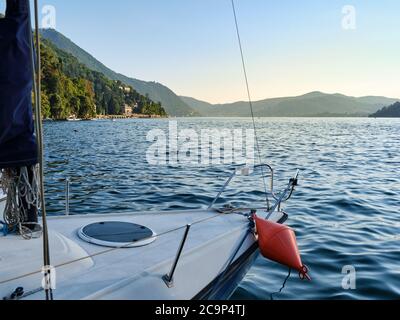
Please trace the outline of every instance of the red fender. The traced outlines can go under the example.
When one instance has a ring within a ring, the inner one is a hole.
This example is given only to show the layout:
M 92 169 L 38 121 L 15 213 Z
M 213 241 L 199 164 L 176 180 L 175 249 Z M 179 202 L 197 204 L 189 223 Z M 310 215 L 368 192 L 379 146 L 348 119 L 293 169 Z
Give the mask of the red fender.
M 297 243 L 295 232 L 287 226 L 268 221 L 255 216 L 254 215 L 259 241 L 259 247 L 262 255 L 266 258 L 298 271 L 301 279 L 306 279 L 311 280 L 308 274 L 308 269 L 302 262 Z

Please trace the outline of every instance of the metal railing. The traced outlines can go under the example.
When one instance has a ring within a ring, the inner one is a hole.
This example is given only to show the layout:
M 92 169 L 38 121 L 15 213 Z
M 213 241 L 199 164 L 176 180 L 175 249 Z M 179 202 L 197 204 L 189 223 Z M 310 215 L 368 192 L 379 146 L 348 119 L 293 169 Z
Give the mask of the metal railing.
M 274 205 L 269 209 L 268 207 L 269 213 L 266 219 L 269 219 L 271 216 L 277 209 L 280 210 L 281 204 L 286 201 L 290 198 L 298 182 L 298 177 L 300 172 L 301 171 L 297 170 L 296 174 L 293 178 L 289 180 L 287 187 L 277 196 L 274 191 L 274 171 L 272 167 L 266 164 L 264 165 L 259 165 L 251 168 L 249 167 L 244 167 L 237 169 L 230 175 L 228 179 L 215 198 L 209 208 L 212 209 L 218 200 L 234 178 L 239 175 L 248 176 L 254 172 L 254 169 L 256 169 L 264 167 L 268 168 L 271 174 L 270 190 L 272 196 L 276 201 Z M 188 238 L 191 227 L 190 223 L 186 228 L 175 258 L 169 273 L 163 276 L 163 280 L 168 287 L 168 288 L 172 288 L 174 285 L 174 276 L 180 259 L 184 248 Z M 245 238 L 246 240 L 247 234 Z
M 269 179 L 270 177 L 270 193 L 267 193 L 266 195 L 267 199 L 270 195 L 276 202 L 271 208 L 275 210 L 284 202 L 290 198 L 285 199 L 291 190 L 292 191 L 297 184 L 298 178 L 300 172 L 298 169 L 294 178 L 290 179 L 288 187 L 280 193 L 276 193 L 274 187 L 274 170 L 270 165 L 266 164 L 262 164 L 251 167 L 242 167 L 238 169 L 235 169 L 212 202 L 209 207 L 209 209 L 213 208 L 222 195 L 235 177 L 240 176 L 249 176 L 254 173 L 257 169 L 261 169 L 266 168 L 269 170 L 270 174 Z M 268 176 L 261 177 L 264 179 L 268 178 Z
M 255 170 L 259 168 L 262 169 L 263 167 L 268 169 L 269 170 L 271 175 L 270 178 L 271 178 L 270 183 L 270 189 L 272 193 L 274 186 L 274 171 L 272 167 L 270 165 L 266 164 L 261 164 L 263 165 L 259 165 L 251 167 L 246 166 L 238 169 L 235 169 L 223 186 L 217 195 L 212 202 L 209 207 L 209 209 L 213 208 L 216 203 L 235 177 L 240 176 L 250 176 Z M 263 180 L 267 177 L 263 176 Z
M 277 196 L 274 191 L 274 171 L 270 165 L 258 165 L 253 167 L 243 167 L 235 170 L 230 176 L 208 209 L 212 209 L 213 207 L 234 178 L 237 176 L 250 176 L 257 168 L 265 167 L 269 169 L 271 175 L 270 190 L 276 202 L 271 208 L 267 208 L 270 210 L 267 219 L 274 213 L 276 209 L 280 209 L 281 204 L 290 198 L 297 183 L 299 174 L 298 170 L 295 176 L 289 182 L 286 188 Z M 174 287 L 174 277 L 186 244 L 188 240 L 190 231 L 192 226 L 221 216 L 218 214 L 214 216 L 206 218 L 180 228 L 168 231 L 164 233 L 167 234 L 180 230 L 185 230 L 169 273 L 163 276 L 162 278 L 166 285 L 170 288 Z M 71 179 L 66 177 L 65 182 L 65 213 L 68 217 L 70 213 L 70 197 Z M 115 250 L 130 247 L 128 246 L 122 246 L 124 247 L 111 249 L 95 254 L 97 255 L 106 254 Z M 71 261 L 62 265 L 58 266 L 59 267 L 89 258 L 92 256 L 81 258 L 75 261 Z M 5 201 L 7 197 L 0 198 L 0 203 Z M 249 208 L 245 209 L 239 209 L 241 210 L 250 210 Z M 25 277 L 29 275 L 24 275 L 19 278 Z M 159 237 L 163 235 L 161 234 L 155 237 Z M 35 274 L 40 272 L 38 270 Z M 4 283 L 9 281 L 7 279 Z

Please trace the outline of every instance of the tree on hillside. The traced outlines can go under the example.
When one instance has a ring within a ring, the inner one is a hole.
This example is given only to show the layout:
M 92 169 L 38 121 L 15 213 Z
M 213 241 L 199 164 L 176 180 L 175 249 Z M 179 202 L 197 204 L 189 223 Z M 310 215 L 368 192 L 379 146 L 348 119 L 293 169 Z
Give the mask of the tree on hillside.
M 374 114 L 373 114 L 369 117 L 379 118 L 383 118 L 400 117 L 400 102 L 393 103 L 395 104 L 383 108 Z
M 45 40 L 41 43 L 42 67 L 42 110 L 44 118 L 65 119 L 72 115 L 76 115 L 80 118 L 86 119 L 94 117 L 98 114 L 111 115 L 117 115 L 122 113 L 122 108 L 124 105 L 135 106 L 140 103 L 140 110 L 144 110 L 146 114 L 151 114 L 166 115 L 164 108 L 159 104 L 155 103 L 147 97 L 141 95 L 131 87 L 124 84 L 120 81 L 114 81 L 107 78 L 101 73 L 93 71 L 89 69 L 78 61 L 75 57 L 56 48 L 49 42 Z

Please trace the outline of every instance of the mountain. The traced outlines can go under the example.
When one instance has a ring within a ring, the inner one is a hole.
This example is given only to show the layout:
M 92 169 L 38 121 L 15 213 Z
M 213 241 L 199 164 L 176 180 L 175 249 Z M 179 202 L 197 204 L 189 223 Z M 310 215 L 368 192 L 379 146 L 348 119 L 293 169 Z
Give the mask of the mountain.
M 184 102 L 172 91 L 164 85 L 154 82 L 147 82 L 125 76 L 115 72 L 107 67 L 87 52 L 78 46 L 69 39 L 54 29 L 41 29 L 41 36 L 54 44 L 58 48 L 72 55 L 78 59 L 78 61 L 85 65 L 90 69 L 104 74 L 107 78 L 120 81 L 132 87 L 142 95 L 148 95 L 151 100 L 162 103 L 168 114 L 172 116 L 192 116 L 197 114 L 193 109 Z
M 213 114 L 217 112 L 217 110 L 216 106 L 210 103 L 202 101 L 189 97 L 181 96 L 180 98 L 188 105 L 193 109 L 197 111 L 200 115 L 205 116 L 211 113 Z
M 131 87 L 119 81 L 110 80 L 100 72 L 91 70 L 77 60 L 74 56 L 59 49 L 46 39 L 41 42 L 42 74 L 42 83 L 41 92 L 43 117 L 49 119 L 63 120 L 73 115 L 83 119 L 90 119 L 96 116 L 96 114 L 107 115 L 113 115 L 124 114 L 122 106 L 129 106 L 138 114 L 166 116 L 166 112 L 158 102 L 155 102 L 140 94 Z
M 397 102 L 389 106 L 383 108 L 378 111 L 370 116 L 370 117 L 375 118 L 400 118 L 400 102 Z
M 371 96 L 358 98 L 346 96 L 341 94 L 328 94 L 320 92 L 312 92 L 301 96 L 276 98 L 257 101 L 253 102 L 254 114 L 258 117 L 337 117 L 349 116 L 366 117 L 372 113 L 389 104 L 395 103 L 398 99 L 394 99 L 383 97 L 377 97 Z M 203 116 L 226 117 L 250 117 L 250 110 L 248 102 L 238 102 L 227 104 L 217 104 L 215 105 L 188 97 L 181 97 L 182 100 Z

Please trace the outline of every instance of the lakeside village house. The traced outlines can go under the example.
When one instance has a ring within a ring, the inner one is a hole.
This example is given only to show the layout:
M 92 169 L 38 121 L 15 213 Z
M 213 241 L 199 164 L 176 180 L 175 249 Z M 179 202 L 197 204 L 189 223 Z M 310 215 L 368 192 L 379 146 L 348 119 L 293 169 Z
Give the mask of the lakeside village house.
M 129 106 L 131 105 L 126 104 L 123 106 L 122 107 L 122 115 L 128 117 L 133 115 L 135 110 L 138 108 L 138 104 L 137 103 L 133 106 Z M 129 87 L 120 86 L 119 88 L 125 92 L 125 93 L 129 93 L 131 92 L 131 88 Z
M 133 107 L 126 104 L 122 107 L 122 114 L 125 116 L 132 116 L 133 114 Z
M 121 107 L 121 116 L 130 117 L 134 116 L 135 114 L 135 110 L 137 110 L 139 106 L 138 107 L 138 103 L 136 103 L 132 106 L 127 104 L 125 104 L 122 106 Z M 119 88 L 125 92 L 126 93 L 127 93 L 131 92 L 131 88 L 127 87 L 120 86 Z M 78 115 L 72 114 L 68 117 L 68 120 L 71 120 L 78 119 L 77 116 Z M 94 109 L 95 107 L 95 111 L 97 114 L 97 107 L 95 104 Z

